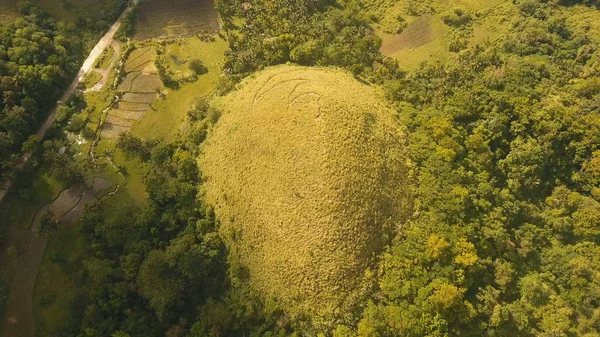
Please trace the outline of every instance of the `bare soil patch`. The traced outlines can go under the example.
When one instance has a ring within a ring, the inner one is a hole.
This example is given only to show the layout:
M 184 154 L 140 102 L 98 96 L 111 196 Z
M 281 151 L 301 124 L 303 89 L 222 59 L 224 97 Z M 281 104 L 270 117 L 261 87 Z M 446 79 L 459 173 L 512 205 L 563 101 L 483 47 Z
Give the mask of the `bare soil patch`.
M 405 29 L 401 33 L 383 41 L 381 48 L 381 52 L 385 55 L 390 55 L 402 49 L 415 48 L 422 46 L 430 42 L 432 38 L 431 19 L 430 17 L 422 16 L 409 23 Z
M 146 74 L 142 73 L 141 75 L 136 77 L 133 81 L 129 92 L 138 93 L 151 93 L 163 88 L 163 84 L 158 74 Z

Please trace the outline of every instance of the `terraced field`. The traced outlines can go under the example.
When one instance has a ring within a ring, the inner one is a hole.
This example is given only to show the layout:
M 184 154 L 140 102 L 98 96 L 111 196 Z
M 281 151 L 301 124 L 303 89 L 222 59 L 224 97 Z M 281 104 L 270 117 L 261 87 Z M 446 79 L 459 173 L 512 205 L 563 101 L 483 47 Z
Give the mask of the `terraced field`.
M 134 123 L 142 119 L 148 110 L 152 109 L 152 105 L 158 96 L 157 92 L 162 90 L 163 86 L 154 63 L 156 56 L 156 52 L 154 48 L 149 46 L 137 49 L 131 53 L 124 67 L 126 74 L 118 89 L 125 93 L 120 101 L 109 111 L 104 123 L 102 133 L 102 137 L 107 138 L 117 138 L 121 133 L 129 131 Z
M 212 33 L 217 32 L 219 28 L 218 15 L 215 9 L 213 0 L 173 0 L 169 1 L 155 0 L 144 0 L 140 5 L 137 16 L 136 30 L 135 39 L 142 40 L 156 38 L 181 37 L 191 36 L 200 33 Z

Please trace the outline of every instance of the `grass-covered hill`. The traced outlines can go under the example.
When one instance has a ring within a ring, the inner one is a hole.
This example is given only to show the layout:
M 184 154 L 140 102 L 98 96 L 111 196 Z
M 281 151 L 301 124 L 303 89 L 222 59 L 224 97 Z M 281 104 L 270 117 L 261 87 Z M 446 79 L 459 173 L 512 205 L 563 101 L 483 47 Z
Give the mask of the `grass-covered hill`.
M 302 312 L 323 315 L 336 313 L 341 314 L 357 301 L 364 273 L 371 265 L 372 260 L 406 217 L 408 210 L 408 167 L 404 149 L 404 134 L 394 117 L 394 112 L 375 88 L 358 81 L 346 72 L 334 69 L 279 66 L 261 72 L 242 83 L 240 89 L 218 100 L 214 106 L 223 113 L 206 141 L 200 161 L 204 176 L 207 202 L 214 205 L 233 254 L 249 271 L 250 283 L 266 296 L 280 299 L 287 311 L 294 313 L 299 305 Z

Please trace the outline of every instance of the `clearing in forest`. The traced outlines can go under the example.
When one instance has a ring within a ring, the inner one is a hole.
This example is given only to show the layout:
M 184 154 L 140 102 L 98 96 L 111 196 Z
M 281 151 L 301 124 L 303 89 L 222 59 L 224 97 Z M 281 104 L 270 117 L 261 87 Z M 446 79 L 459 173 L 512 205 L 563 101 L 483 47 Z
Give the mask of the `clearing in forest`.
M 134 123 L 142 119 L 147 111 L 151 109 L 154 102 L 163 88 L 163 85 L 154 62 L 156 59 L 156 50 L 150 46 L 140 48 L 136 49 L 130 54 L 124 67 L 125 75 L 117 90 L 125 93 L 120 101 L 109 111 L 103 126 L 102 135 L 103 138 L 117 138 L 121 133 L 129 131 Z
M 214 0 L 173 0 L 169 1 L 157 0 L 146 0 L 141 1 L 136 15 L 135 38 L 141 40 L 155 38 L 164 38 L 183 37 L 195 35 L 199 33 L 213 33 L 217 32 L 219 28 L 218 15 L 214 7 Z
M 408 174 L 402 129 L 394 117 L 394 112 L 377 89 L 359 82 L 346 72 L 330 68 L 309 68 L 294 66 L 280 66 L 263 71 L 242 83 L 241 89 L 217 100 L 212 107 L 223 113 L 203 146 L 200 164 L 204 173 L 206 200 L 213 205 L 232 255 L 248 268 L 251 285 L 268 298 L 277 298 L 291 315 L 306 313 L 329 317 L 347 311 L 358 299 L 365 270 L 371 266 L 372 258 L 384 247 L 386 234 L 391 234 L 406 216 L 409 207 Z
M 427 44 L 432 38 L 431 18 L 429 17 L 422 16 L 409 23 L 400 34 L 396 34 L 382 42 L 381 51 L 384 55 L 390 55 L 402 49 L 411 48 L 416 48 Z

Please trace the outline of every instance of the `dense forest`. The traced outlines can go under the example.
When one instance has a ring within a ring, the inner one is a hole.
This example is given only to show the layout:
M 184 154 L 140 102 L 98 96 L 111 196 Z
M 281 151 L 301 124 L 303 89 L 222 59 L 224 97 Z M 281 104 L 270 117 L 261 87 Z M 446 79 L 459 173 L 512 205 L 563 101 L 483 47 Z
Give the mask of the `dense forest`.
M 494 41 L 455 48 L 456 61 L 424 64 L 410 72 L 380 53 L 381 40 L 373 31 L 374 18 L 359 1 L 257 0 L 245 11 L 237 0 L 217 0 L 217 6 L 229 44 L 218 92 L 223 95 L 244 77 L 266 67 L 289 62 L 309 66 L 333 66 L 345 68 L 362 81 L 381 86 L 406 129 L 408 153 L 414 166 L 412 215 L 380 255 L 370 277 L 368 296 L 352 311 L 341 317 L 288 317 L 277 302 L 264 299 L 248 285 L 245 267 L 228 256 L 226 246 L 218 232 L 219 222 L 210 206 L 201 200 L 202 170 L 197 164 L 198 149 L 220 113 L 201 100 L 189 111 L 185 131 L 176 141 L 137 137 L 125 132 L 118 138 L 118 149 L 144 165 L 148 204 L 124 203 L 107 218 L 102 204 L 87 211 L 79 225 L 86 247 L 83 255 L 69 266 L 79 287 L 72 295 L 70 319 L 58 336 L 114 337 L 303 336 L 363 337 L 388 336 L 600 336 L 600 35 L 589 26 L 568 21 L 564 9 L 574 5 L 597 6 L 594 1 L 564 1 L 514 0 L 519 17 L 506 36 Z M 23 7 L 24 18 L 0 29 L 0 91 L 3 95 L 0 123 L 1 175 L 9 174 L 26 142 L 76 68 L 78 58 L 71 55 L 79 47 L 66 37 L 68 29 L 51 21 L 35 7 Z M 468 24 L 458 14 L 445 20 L 449 26 Z M 244 25 L 234 19 L 244 17 Z

